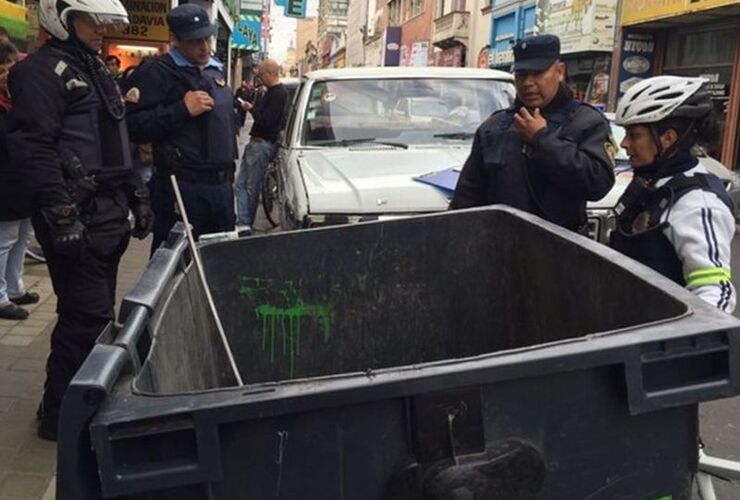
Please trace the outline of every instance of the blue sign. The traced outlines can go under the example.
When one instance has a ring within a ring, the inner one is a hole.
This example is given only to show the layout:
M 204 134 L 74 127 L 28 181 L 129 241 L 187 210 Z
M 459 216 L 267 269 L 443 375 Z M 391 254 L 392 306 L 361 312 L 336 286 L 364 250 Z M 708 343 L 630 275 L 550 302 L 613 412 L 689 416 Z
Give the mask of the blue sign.
M 238 23 L 236 23 L 232 35 L 232 48 L 257 52 L 261 51 L 261 20 L 262 16 L 260 12 L 249 11 L 243 13 L 239 16 Z
M 618 91 L 618 99 L 632 86 L 642 80 L 655 75 L 654 67 L 656 43 L 653 33 L 628 33 L 624 34 L 622 42 L 622 49 L 619 64 Z
M 285 4 L 284 15 L 287 17 L 302 18 L 306 17 L 307 0 L 284 0 Z
M 384 54 L 385 54 L 384 61 L 384 66 L 399 66 L 400 60 L 400 52 L 402 36 L 401 27 L 387 27 L 386 32 Z

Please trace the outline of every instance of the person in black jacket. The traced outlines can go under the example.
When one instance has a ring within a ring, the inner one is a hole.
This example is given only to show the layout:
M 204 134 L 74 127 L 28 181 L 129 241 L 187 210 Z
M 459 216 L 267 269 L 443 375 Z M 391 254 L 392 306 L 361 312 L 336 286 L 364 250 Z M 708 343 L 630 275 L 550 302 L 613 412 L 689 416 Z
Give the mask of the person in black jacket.
M 52 37 L 41 49 L 18 64 L 10 74 L 9 88 L 14 103 L 9 117 L 8 140 L 14 169 L 25 180 L 33 207 L 32 221 L 37 239 L 42 245 L 57 298 L 58 321 L 51 336 L 51 351 L 47 361 L 47 376 L 40 412 L 39 437 L 56 440 L 60 406 L 68 384 L 93 347 L 96 339 L 114 316 L 115 291 L 118 265 L 132 235 L 143 239 L 151 230 L 152 220 L 148 192 L 132 169 L 122 95 L 98 56 L 108 24 L 128 22 L 127 13 L 118 0 L 41 0 L 39 21 Z M 135 225 L 132 233 L 128 212 L 134 213 Z
M 171 33 L 172 44 L 169 52 L 142 63 L 126 82 L 127 119 L 132 139 L 139 144 L 152 143 L 154 172 L 151 184 L 153 205 L 156 216 L 152 252 L 162 243 L 177 220 L 174 192 L 171 185 L 170 174 L 176 176 L 195 235 L 234 230 L 234 197 L 232 185 L 236 154 L 236 131 L 233 107 L 233 93 L 226 83 L 222 64 L 211 56 L 211 42 L 217 30 L 202 7 L 189 3 L 178 6 L 168 13 L 167 20 Z
M 246 145 L 235 183 L 235 190 L 237 206 L 237 229 L 241 232 L 250 232 L 256 213 L 263 180 L 267 166 L 276 153 L 278 136 L 285 124 L 285 108 L 287 100 L 287 91 L 280 82 L 280 66 L 273 59 L 266 59 L 257 70 L 257 78 L 268 88 L 256 107 L 247 101 L 242 107 L 253 114 L 255 120 L 250 132 L 250 142 Z
M 602 199 L 614 184 L 614 147 L 608 122 L 602 114 L 587 104 L 576 101 L 565 83 L 565 64 L 559 60 L 560 42 L 553 34 L 524 38 L 514 48 L 515 61 L 514 68 L 517 98 L 510 108 L 495 113 L 480 126 L 475 135 L 470 156 L 464 165 L 450 207 L 456 209 L 501 203 L 534 214 L 573 231 L 586 232 L 586 201 Z
M 7 114 L 12 107 L 7 91 L 7 80 L 9 69 L 17 62 L 18 52 L 15 46 L 9 41 L 0 41 L 0 318 L 15 320 L 27 319 L 29 312 L 19 306 L 37 303 L 41 297 L 33 292 L 26 292 L 23 279 L 24 256 L 31 228 L 31 207 L 29 201 L 22 188 L 23 181 L 11 167 L 7 143 Z

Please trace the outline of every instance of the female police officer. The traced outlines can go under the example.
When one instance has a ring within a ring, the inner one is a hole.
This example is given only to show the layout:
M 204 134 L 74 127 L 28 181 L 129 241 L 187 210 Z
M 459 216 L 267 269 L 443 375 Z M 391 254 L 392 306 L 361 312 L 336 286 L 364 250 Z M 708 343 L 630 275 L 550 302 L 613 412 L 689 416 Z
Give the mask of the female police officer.
M 731 244 L 735 229 L 732 203 L 718 178 L 708 172 L 691 153 L 697 142 L 715 140 L 719 129 L 712 114 L 712 103 L 703 79 L 671 76 L 661 76 L 647 79 L 631 87 L 619 103 L 616 115 L 616 123 L 626 128 L 626 136 L 620 145 L 627 151 L 634 170 L 634 178 L 618 203 L 617 229 L 612 233 L 612 246 L 684 286 L 703 299 L 724 311 L 733 312 L 736 302 L 735 291 L 730 279 Z
M 37 52 L 16 66 L 9 79 L 9 88 L 14 104 L 10 115 L 8 140 L 12 158 L 24 181 L 18 188 L 27 192 L 34 204 L 33 225 L 46 256 L 54 290 L 58 298 L 58 321 L 51 337 L 51 351 L 47 363 L 47 376 L 40 416 L 39 437 L 56 440 L 58 416 L 63 395 L 71 379 L 93 346 L 96 338 L 114 316 L 113 305 L 118 264 L 130 238 L 129 209 L 136 217 L 134 236 L 144 238 L 151 230 L 152 218 L 147 192 L 132 169 L 123 100 L 117 86 L 98 57 L 107 25 L 128 23 L 127 12 L 118 0 L 40 0 L 40 24 L 53 38 Z

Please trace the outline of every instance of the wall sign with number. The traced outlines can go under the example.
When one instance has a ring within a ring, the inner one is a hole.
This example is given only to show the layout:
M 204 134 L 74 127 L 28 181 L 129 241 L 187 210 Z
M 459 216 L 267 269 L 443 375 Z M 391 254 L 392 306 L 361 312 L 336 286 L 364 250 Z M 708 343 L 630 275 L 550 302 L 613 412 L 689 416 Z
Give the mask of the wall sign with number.
M 166 22 L 166 16 L 169 10 L 171 2 L 168 0 L 123 0 L 123 3 L 129 15 L 130 24 L 114 35 L 116 39 L 131 40 L 137 40 L 155 42 L 167 42 L 169 39 L 169 31 Z

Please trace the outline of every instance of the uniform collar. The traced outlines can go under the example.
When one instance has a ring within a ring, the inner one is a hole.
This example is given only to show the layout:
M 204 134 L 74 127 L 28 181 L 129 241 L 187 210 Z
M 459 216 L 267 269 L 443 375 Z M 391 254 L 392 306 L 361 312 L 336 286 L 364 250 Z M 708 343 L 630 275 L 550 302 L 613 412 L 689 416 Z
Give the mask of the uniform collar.
M 169 51 L 170 56 L 178 67 L 197 67 L 197 66 L 189 62 L 175 47 L 171 47 Z M 219 70 L 219 71 L 223 71 L 223 64 L 212 56 L 205 68 L 213 67 Z

